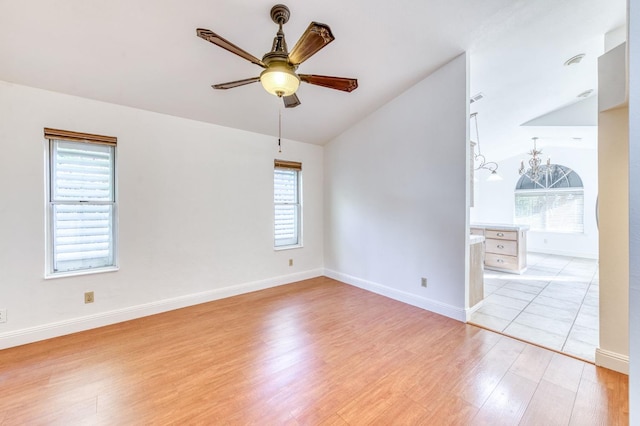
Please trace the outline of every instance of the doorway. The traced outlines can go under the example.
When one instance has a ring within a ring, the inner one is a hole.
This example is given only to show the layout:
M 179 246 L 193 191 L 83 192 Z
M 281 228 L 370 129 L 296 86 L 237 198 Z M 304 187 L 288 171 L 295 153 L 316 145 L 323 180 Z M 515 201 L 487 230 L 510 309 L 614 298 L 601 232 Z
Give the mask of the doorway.
M 529 252 L 527 256 L 528 269 L 521 275 L 485 270 L 484 277 L 484 300 L 482 306 L 471 315 L 471 323 L 591 362 L 595 362 L 595 352 L 599 342 L 599 273 L 597 260 Z

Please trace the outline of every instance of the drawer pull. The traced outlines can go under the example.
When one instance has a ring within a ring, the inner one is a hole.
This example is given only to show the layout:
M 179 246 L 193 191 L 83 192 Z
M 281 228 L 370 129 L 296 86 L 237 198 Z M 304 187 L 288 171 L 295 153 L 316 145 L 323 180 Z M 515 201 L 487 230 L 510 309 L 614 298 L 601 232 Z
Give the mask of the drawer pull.
M 496 235 L 499 237 L 503 237 L 504 235 L 504 233 L 500 232 L 499 231 Z
M 497 248 L 500 249 L 504 249 L 504 245 L 497 245 Z
M 499 263 L 504 263 L 504 260 L 502 259 L 496 259 L 496 262 Z

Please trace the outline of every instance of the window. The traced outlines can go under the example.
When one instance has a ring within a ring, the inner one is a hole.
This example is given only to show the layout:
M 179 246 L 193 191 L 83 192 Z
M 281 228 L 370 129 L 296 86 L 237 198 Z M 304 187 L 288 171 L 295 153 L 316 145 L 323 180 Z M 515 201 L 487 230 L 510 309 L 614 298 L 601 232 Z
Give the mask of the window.
M 88 271 L 113 270 L 116 266 L 116 221 L 117 210 L 115 184 L 116 138 L 50 129 L 45 129 L 45 137 L 49 139 L 48 152 L 48 175 L 47 238 L 48 242 L 47 259 L 47 275 L 51 276 Z
M 544 166 L 542 177 L 536 181 L 530 179 L 527 175 L 523 175 L 518 181 L 515 191 L 515 223 L 529 225 L 532 231 L 578 233 L 584 232 L 584 193 L 582 181 L 576 172 L 562 165 Z
M 275 160 L 274 179 L 274 232 L 275 240 L 274 244 L 276 248 L 282 248 L 301 245 L 301 204 L 300 200 L 301 172 L 301 163 L 279 160 Z

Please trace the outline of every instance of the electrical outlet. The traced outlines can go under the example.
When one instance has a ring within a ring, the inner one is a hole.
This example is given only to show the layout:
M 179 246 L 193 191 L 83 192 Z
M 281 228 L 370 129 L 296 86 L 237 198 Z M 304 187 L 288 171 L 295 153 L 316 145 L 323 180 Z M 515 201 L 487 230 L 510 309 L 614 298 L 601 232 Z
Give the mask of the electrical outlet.
M 427 278 L 423 277 L 421 279 L 421 286 L 426 288 L 427 286 Z
M 86 304 L 95 302 L 94 301 L 94 292 L 92 291 L 90 292 L 85 292 L 84 295 L 84 303 Z
M 289 266 L 293 266 L 293 259 L 289 259 Z
M 7 310 L 5 309 L 0 309 L 0 323 L 6 323 L 7 321 Z

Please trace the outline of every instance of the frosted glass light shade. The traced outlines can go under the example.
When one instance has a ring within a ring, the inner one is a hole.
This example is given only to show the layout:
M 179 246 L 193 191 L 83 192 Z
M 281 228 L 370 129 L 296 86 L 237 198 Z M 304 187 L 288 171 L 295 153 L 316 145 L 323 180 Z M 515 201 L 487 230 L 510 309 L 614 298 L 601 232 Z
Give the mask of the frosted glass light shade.
M 490 174 L 487 179 L 487 181 L 500 181 L 504 179 L 498 174 L 496 170 L 492 170 Z
M 285 96 L 289 96 L 295 93 L 299 86 L 300 82 L 298 76 L 285 64 L 275 64 L 270 66 L 261 73 L 260 78 L 261 83 L 265 90 L 270 93 L 279 97 Z

